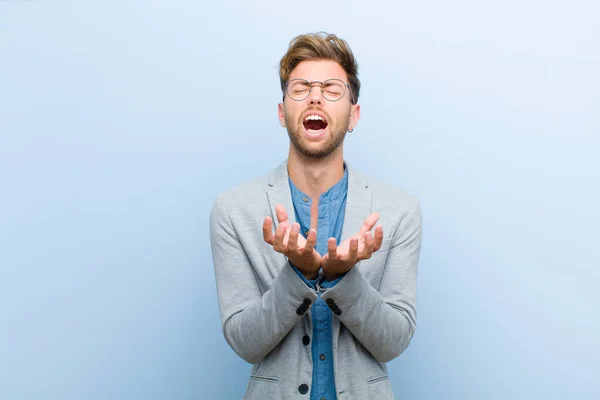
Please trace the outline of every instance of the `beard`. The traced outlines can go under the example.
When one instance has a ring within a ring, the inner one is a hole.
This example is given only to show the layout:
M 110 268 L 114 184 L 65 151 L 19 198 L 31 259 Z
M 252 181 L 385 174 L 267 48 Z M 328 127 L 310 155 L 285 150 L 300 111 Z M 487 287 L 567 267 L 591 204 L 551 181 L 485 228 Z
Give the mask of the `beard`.
M 295 124 L 286 113 L 285 120 L 288 133 L 291 142 L 297 152 L 306 159 L 315 160 L 321 160 L 331 155 L 334 151 L 340 147 L 344 140 L 350 121 L 350 109 L 343 120 L 343 124 L 335 124 L 328 115 L 329 123 L 327 127 L 329 131 L 323 140 L 317 142 L 313 142 L 307 139 L 304 134 L 304 128 L 302 115 Z

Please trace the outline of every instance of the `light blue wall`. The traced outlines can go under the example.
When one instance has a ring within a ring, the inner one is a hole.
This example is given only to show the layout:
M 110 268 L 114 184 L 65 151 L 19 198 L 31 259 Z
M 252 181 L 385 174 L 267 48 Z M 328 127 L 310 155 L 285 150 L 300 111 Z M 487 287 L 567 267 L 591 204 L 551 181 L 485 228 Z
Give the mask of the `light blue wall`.
M 362 120 L 346 142 L 346 158 L 356 166 L 417 195 L 423 203 L 424 233 L 419 278 L 418 329 L 410 348 L 388 367 L 399 399 L 466 400 L 546 399 L 600 399 L 600 289 L 600 99 L 599 2 L 579 0 L 555 1 L 303 2 L 255 2 L 133 1 L 71 2 L 0 0 L 0 399 L 112 399 L 241 399 L 249 368 L 226 344 L 221 333 L 208 235 L 208 215 L 213 198 L 220 191 L 267 172 L 286 157 L 288 140 L 275 115 L 280 96 L 276 65 L 294 34 L 325 29 L 348 40 L 360 62 Z

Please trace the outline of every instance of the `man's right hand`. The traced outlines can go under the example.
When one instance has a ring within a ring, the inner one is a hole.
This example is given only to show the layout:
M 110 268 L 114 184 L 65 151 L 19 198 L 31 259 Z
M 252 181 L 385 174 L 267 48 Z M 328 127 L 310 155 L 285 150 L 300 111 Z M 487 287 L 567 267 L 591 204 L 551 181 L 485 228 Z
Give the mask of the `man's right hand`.
M 282 205 L 276 204 L 276 213 L 279 224 L 273 237 L 273 220 L 269 217 L 265 217 L 263 224 L 263 236 L 265 241 L 273 246 L 274 250 L 285 255 L 294 266 L 309 280 L 315 279 L 318 275 L 321 264 L 321 255 L 314 248 L 316 241 L 316 230 L 312 228 L 310 229 L 306 239 L 300 234 L 300 225 L 296 222 L 290 226 L 287 213 Z

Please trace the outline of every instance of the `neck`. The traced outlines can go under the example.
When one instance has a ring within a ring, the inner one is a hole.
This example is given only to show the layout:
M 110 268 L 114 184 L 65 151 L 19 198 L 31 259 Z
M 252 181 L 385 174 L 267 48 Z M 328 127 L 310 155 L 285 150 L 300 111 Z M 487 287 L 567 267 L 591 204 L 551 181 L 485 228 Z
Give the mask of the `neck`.
M 328 156 L 322 159 L 312 159 L 304 157 L 299 153 L 290 144 L 290 149 L 287 168 L 290 179 L 298 189 L 310 196 L 313 200 L 318 202 L 319 196 L 337 183 L 344 176 L 343 156 L 342 145 Z

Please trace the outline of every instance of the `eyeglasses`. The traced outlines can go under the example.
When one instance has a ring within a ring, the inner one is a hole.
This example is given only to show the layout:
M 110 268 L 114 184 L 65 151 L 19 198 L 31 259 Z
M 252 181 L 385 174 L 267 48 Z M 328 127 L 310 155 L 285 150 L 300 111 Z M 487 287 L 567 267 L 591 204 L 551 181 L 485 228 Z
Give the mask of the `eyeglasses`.
M 304 79 L 292 79 L 286 83 L 286 92 L 291 99 L 295 101 L 301 101 L 307 99 L 313 86 L 313 84 L 319 84 L 321 92 L 324 98 L 332 102 L 339 101 L 346 94 L 346 89 L 350 89 L 349 85 L 339 79 L 329 79 L 323 82 L 319 81 L 314 81 L 310 82 Z

